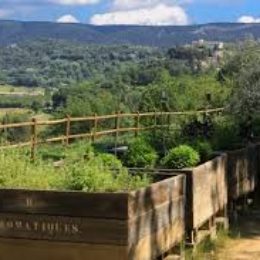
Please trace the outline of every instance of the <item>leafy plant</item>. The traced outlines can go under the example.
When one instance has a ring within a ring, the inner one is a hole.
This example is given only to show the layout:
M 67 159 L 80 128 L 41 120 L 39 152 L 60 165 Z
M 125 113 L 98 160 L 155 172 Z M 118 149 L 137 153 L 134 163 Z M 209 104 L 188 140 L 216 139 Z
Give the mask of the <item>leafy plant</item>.
M 213 153 L 213 149 L 209 141 L 205 140 L 198 140 L 191 144 L 191 145 L 199 154 L 202 162 L 208 161 L 207 160 L 211 157 Z
M 129 174 L 127 170 L 121 166 L 117 171 L 113 171 L 110 169 L 111 163 L 116 162 L 120 167 L 120 163 L 110 156 L 94 156 L 87 160 L 82 158 L 76 161 L 67 160 L 63 166 L 58 168 L 54 167 L 52 162 L 44 161 L 40 159 L 33 164 L 23 150 L 20 151 L 14 150 L 13 151 L 3 152 L 0 155 L 0 187 L 11 188 L 42 189 L 48 190 L 52 189 L 59 190 L 80 190 L 90 192 L 113 192 L 133 190 L 148 186 L 153 180 L 144 174 L 136 176 Z
M 65 147 L 61 145 L 53 145 L 51 146 L 44 146 L 39 148 L 38 151 L 38 156 L 44 160 L 46 160 L 57 161 L 65 158 Z
M 66 148 L 65 155 L 66 159 L 71 160 L 85 159 L 86 160 L 93 158 L 95 155 L 94 149 L 92 145 L 89 141 L 80 141 L 72 144 Z
M 111 154 L 102 153 L 104 154 L 99 154 L 96 158 L 100 160 L 102 165 L 106 167 L 108 167 L 112 169 L 118 169 L 122 168 L 122 162 L 115 156 Z
M 161 160 L 162 165 L 173 169 L 179 169 L 196 166 L 199 163 L 200 159 L 199 153 L 190 146 L 186 145 L 181 145 L 177 147 L 170 150 L 166 156 Z
M 0 186 L 8 188 L 17 188 L 40 189 L 55 189 L 61 187 L 63 182 L 63 176 L 56 171 L 52 164 L 39 160 L 35 163 L 31 163 L 29 157 L 24 152 L 24 150 L 20 151 L 15 150 L 9 151 L 1 152 L 0 157 Z
M 94 150 L 91 144 L 87 141 L 80 141 L 72 144 L 67 147 L 63 145 L 49 145 L 43 146 L 38 149 L 38 155 L 44 160 L 59 161 L 57 160 L 65 159 L 71 161 L 73 161 L 81 159 L 88 159 L 94 157 Z
M 241 142 L 240 132 L 239 127 L 233 117 L 219 117 L 215 119 L 214 126 L 214 134 L 212 137 L 211 142 L 213 146 L 214 150 L 229 150 L 237 148 L 240 146 Z
M 140 176 L 133 176 L 129 174 L 127 170 L 122 167 L 117 170 L 119 171 L 112 171 L 108 166 L 99 162 L 105 157 L 95 157 L 87 162 L 83 161 L 79 161 L 73 164 L 70 164 L 64 167 L 65 174 L 66 178 L 66 188 L 72 190 L 83 190 L 89 192 L 114 191 L 125 191 L 143 187 L 147 186 L 152 181 L 146 175 Z
M 153 167 L 155 164 L 158 157 L 157 153 L 156 152 L 151 146 L 151 145 L 141 138 L 138 138 L 129 143 L 128 150 L 126 154 L 123 159 L 125 165 L 129 167 Z

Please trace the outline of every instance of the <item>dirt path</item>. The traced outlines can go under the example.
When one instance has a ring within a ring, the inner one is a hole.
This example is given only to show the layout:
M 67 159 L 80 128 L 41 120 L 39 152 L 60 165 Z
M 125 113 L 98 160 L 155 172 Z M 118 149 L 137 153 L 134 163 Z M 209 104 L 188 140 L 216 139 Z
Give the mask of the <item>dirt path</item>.
M 260 260 L 260 207 L 257 208 L 248 212 L 243 216 L 239 218 L 237 223 L 237 227 L 234 232 L 238 234 L 238 238 L 231 239 L 227 242 L 225 246 L 219 253 L 217 259 L 220 260 Z

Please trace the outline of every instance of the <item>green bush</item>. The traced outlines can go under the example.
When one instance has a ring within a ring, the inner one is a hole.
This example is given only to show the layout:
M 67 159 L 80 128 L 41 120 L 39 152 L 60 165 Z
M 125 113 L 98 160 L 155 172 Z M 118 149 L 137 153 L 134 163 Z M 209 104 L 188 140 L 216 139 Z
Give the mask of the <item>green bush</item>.
M 48 145 L 40 147 L 37 151 L 37 157 L 38 155 L 41 159 L 46 160 L 57 161 L 65 158 L 65 147 L 61 145 L 53 145 L 49 146 Z
M 95 155 L 94 149 L 92 145 L 89 141 L 80 141 L 72 144 L 66 148 L 65 155 L 66 159 L 73 161 L 74 160 L 83 159 L 88 160 L 94 157 Z
M 106 167 L 108 167 L 112 169 L 118 169 L 123 167 L 122 164 L 122 163 L 115 155 L 103 153 L 102 154 L 98 154 L 97 157 L 101 162 L 99 163 Z
M 163 158 L 161 162 L 163 166 L 174 169 L 179 169 L 191 167 L 195 166 L 199 163 L 200 159 L 199 153 L 191 147 L 187 145 L 181 145 L 177 147 L 170 150 L 167 155 Z
M 213 153 L 213 149 L 211 145 L 208 141 L 204 140 L 198 140 L 191 144 L 191 146 L 199 153 L 201 161 L 204 162 L 210 159 Z
M 179 122 L 173 124 L 168 128 L 158 129 L 155 131 L 150 131 L 145 134 L 146 139 L 157 152 L 160 157 L 163 157 L 171 148 L 179 145 L 185 141 L 180 131 L 176 130 L 180 128 L 180 122 Z
M 129 174 L 127 170 L 122 167 L 117 171 L 113 171 L 107 166 L 101 163 L 102 157 L 95 157 L 87 162 L 85 161 L 79 161 L 73 164 L 69 164 L 63 168 L 66 177 L 66 188 L 70 190 L 83 190 L 88 192 L 117 191 L 124 191 L 131 190 L 147 186 L 150 184 L 151 180 L 145 175 L 141 176 L 133 176 Z
M 138 138 L 130 142 L 128 146 L 128 150 L 124 157 L 123 156 L 124 165 L 128 166 L 129 167 L 154 167 L 155 164 L 158 157 L 156 152 L 144 139 Z

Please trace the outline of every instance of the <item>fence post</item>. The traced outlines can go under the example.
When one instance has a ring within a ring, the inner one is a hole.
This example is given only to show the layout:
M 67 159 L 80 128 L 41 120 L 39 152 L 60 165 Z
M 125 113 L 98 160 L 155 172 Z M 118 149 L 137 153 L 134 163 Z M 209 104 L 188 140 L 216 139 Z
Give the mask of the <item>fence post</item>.
M 71 119 L 70 115 L 67 115 L 66 118 L 67 118 L 66 125 L 66 146 L 68 146 L 70 141 L 70 137 L 71 123 Z
M 116 113 L 115 124 L 115 131 L 116 129 L 115 138 L 115 145 L 114 147 L 115 151 L 115 155 L 117 155 L 118 138 L 119 136 L 120 123 L 120 119 L 119 115 L 120 117 L 120 112 L 118 112 Z
M 136 116 L 135 119 L 136 120 L 135 125 L 136 129 L 135 133 L 135 137 L 138 137 L 140 128 L 140 112 L 138 111 Z
M 154 130 L 154 135 L 156 133 L 157 123 L 157 114 L 155 110 L 154 113 L 154 128 L 153 126 Z
M 37 122 L 36 118 L 32 118 L 31 135 L 31 160 L 34 161 L 35 161 L 36 156 L 36 152 L 37 138 Z
M 170 132 L 171 126 L 171 115 L 169 111 L 168 113 L 167 121 L 168 127 L 168 132 Z
M 98 120 L 96 112 L 94 115 L 94 125 L 92 133 L 92 141 L 94 144 L 96 140 L 96 136 L 98 125 Z
M 8 129 L 6 126 L 4 129 L 4 142 L 6 146 L 8 143 Z M 6 122 L 3 123 L 6 124 Z M 7 117 L 7 112 L 6 115 Z

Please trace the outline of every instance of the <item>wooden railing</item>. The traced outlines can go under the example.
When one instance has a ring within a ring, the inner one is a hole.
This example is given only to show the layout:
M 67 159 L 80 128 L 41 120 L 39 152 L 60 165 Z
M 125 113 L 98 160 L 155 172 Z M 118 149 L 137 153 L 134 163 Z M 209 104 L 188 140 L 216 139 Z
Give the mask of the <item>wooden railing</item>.
M 215 108 L 217 109 L 212 109 L 196 111 L 176 112 L 167 112 L 125 113 L 118 113 L 111 115 L 107 115 L 99 116 L 97 115 L 85 117 L 73 117 L 67 116 L 66 118 L 54 120 L 41 121 L 34 118 L 29 122 L 5 124 L 0 124 L 0 131 L 2 130 L 6 131 L 9 129 L 25 127 L 31 127 L 31 132 L 30 141 L 26 142 L 15 143 L 0 145 L 0 149 L 24 147 L 31 147 L 31 158 L 35 159 L 37 145 L 46 143 L 61 142 L 66 145 L 69 145 L 70 141 L 76 139 L 89 138 L 94 142 L 98 137 L 108 135 L 114 134 L 115 138 L 115 142 L 117 145 L 119 133 L 134 132 L 137 137 L 140 131 L 150 130 L 167 127 L 171 124 L 171 116 L 183 116 L 203 114 L 214 114 L 221 113 L 225 110 L 222 108 Z M 60 124 L 65 124 L 64 135 L 43 139 L 45 140 L 38 139 L 38 126 L 52 126 Z M 78 123 L 81 122 L 92 122 L 92 127 L 89 132 L 76 134 L 71 134 L 71 127 L 72 123 Z M 100 131 L 98 130 L 100 122 L 106 120 L 115 120 L 115 124 L 114 128 Z M 132 118 L 134 121 L 134 126 L 130 127 L 124 127 L 120 125 L 120 119 Z M 152 124 L 147 126 L 140 123 L 141 119 L 144 118 L 153 118 Z M 157 124 L 158 119 L 166 116 L 168 117 L 167 124 Z

